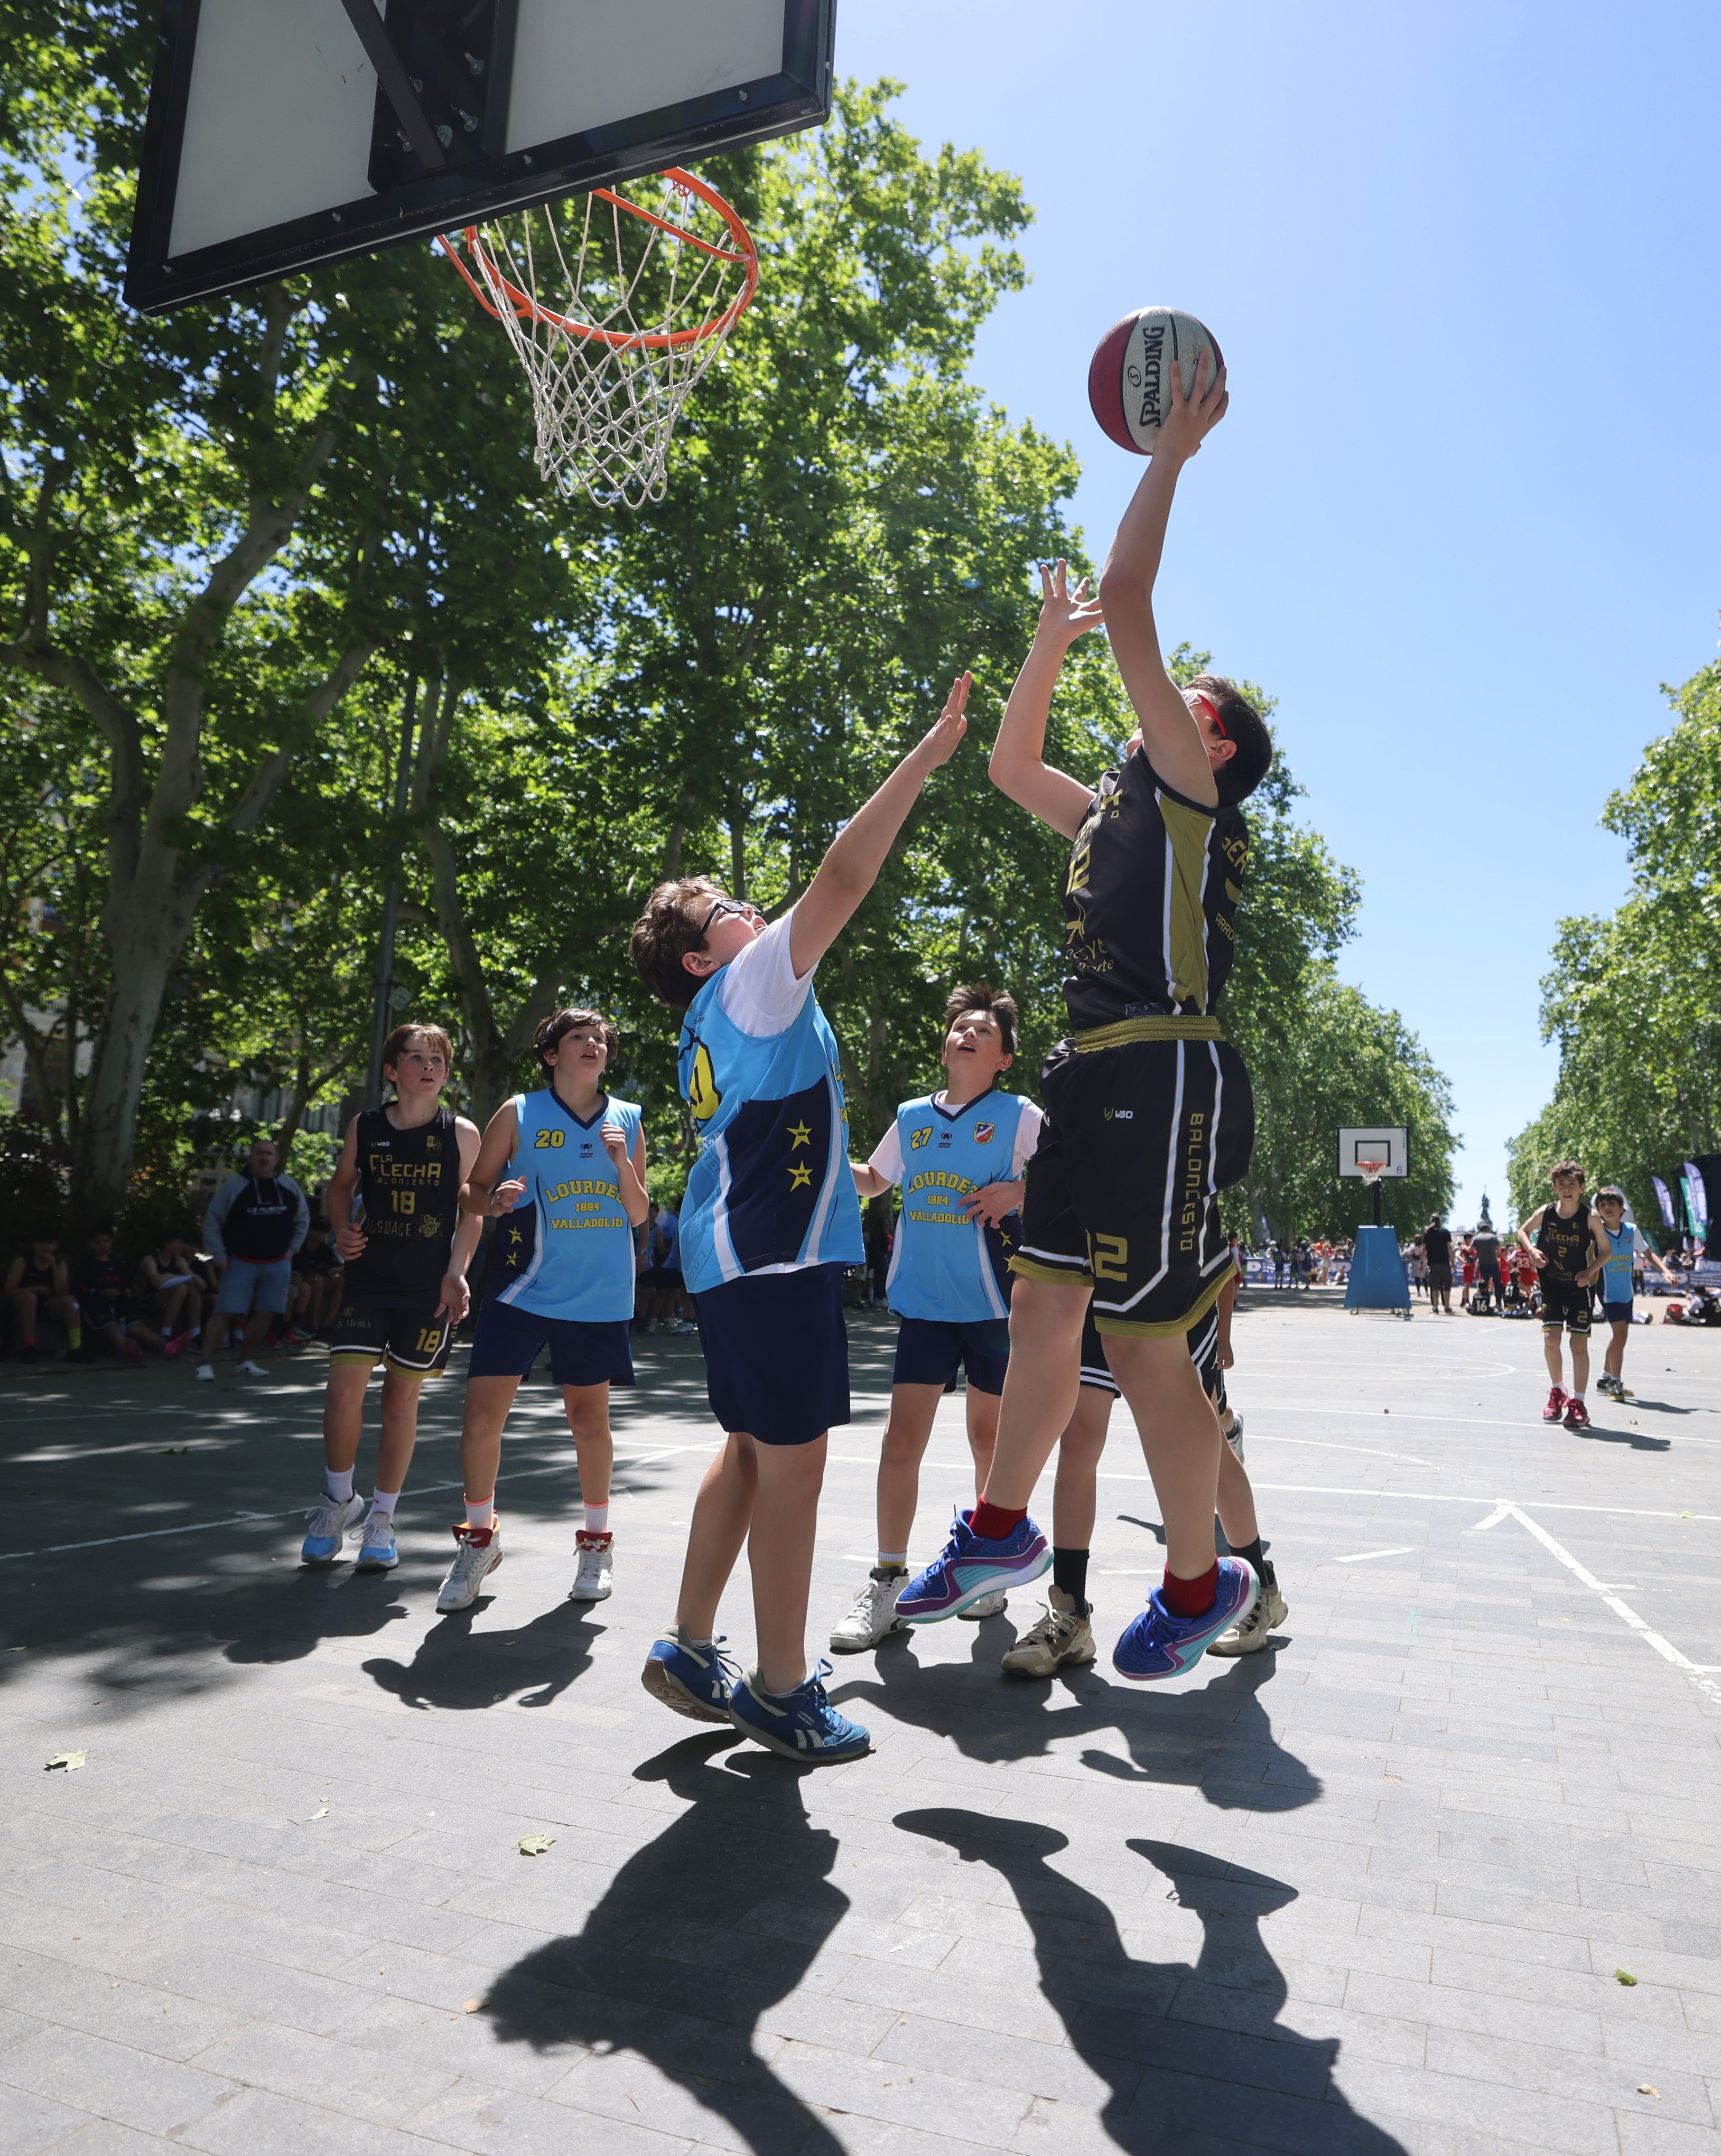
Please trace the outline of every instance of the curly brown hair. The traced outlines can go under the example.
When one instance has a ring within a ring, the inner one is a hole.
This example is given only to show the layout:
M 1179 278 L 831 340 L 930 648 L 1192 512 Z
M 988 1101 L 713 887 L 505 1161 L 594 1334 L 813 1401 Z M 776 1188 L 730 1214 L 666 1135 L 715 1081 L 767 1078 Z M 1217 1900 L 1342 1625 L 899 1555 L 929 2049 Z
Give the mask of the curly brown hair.
M 726 896 L 721 886 L 708 876 L 698 875 L 663 882 L 653 891 L 630 934 L 630 954 L 640 977 L 657 1000 L 672 1008 L 684 1010 L 703 983 L 682 964 L 683 957 L 701 948 L 706 938 L 701 923 L 714 901 Z

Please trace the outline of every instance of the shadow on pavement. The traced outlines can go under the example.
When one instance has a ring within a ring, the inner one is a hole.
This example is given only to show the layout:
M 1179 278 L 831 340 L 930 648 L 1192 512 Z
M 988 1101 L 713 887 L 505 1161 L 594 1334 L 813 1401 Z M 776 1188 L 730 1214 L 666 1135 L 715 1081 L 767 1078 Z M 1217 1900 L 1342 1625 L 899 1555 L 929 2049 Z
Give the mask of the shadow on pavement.
M 755 2156 L 842 2156 L 841 2145 L 822 2121 L 778 2080 L 753 2047 L 759 2015 L 796 1989 L 850 1904 L 830 1879 L 839 1848 L 834 1835 L 810 1825 L 802 1802 L 800 1770 L 790 1763 L 749 1751 L 726 1762 L 716 1756 L 736 1741 L 733 1732 L 716 1732 L 681 1743 L 636 1769 L 636 1779 L 665 1781 L 687 1806 L 663 1833 L 626 1861 L 580 1933 L 539 1948 L 496 1977 L 484 2006 L 498 2040 L 548 2050 L 569 2045 L 636 2054 L 714 2113 Z M 598 2082 L 582 2087 L 583 2069 L 568 2084 L 571 2098 L 587 2109 L 607 2109 Z M 617 2097 L 614 2116 L 639 2123 Z
M 512 1630 L 471 1633 L 475 1609 L 446 1616 L 430 1629 L 409 1665 L 383 1658 L 367 1661 L 362 1667 L 379 1687 L 414 1708 L 482 1709 L 499 1705 L 517 1691 L 521 1707 L 548 1707 L 591 1665 L 596 1645 L 607 1628 L 593 1621 L 593 1604 L 563 1602 Z
M 1407 2156 L 1401 2143 L 1355 2112 L 1331 2082 L 1338 2040 L 1307 2038 L 1277 2025 L 1288 1988 L 1259 1931 L 1260 1919 L 1297 1898 L 1291 1886 L 1187 1848 L 1138 1839 L 1126 1845 L 1165 1874 L 1176 1902 L 1200 1917 L 1204 1939 L 1195 1963 L 1148 1961 L 1129 1954 L 1108 1905 L 1051 1867 L 1048 1860 L 1069 1845 L 1057 1830 L 949 1808 L 898 1813 L 896 1826 L 949 1845 L 964 1862 L 989 1865 L 1005 1881 L 1033 1933 L 1043 1994 L 1064 2021 L 1071 2046 L 1112 2093 L 1099 2115 L 1112 2141 L 1133 2156 L 1154 2156 L 1194 2140 L 1203 2148 L 1231 2143 L 1307 2151 L 1313 2156 Z
M 1059 1742 L 1117 1729 L 1125 1739 L 1128 1758 L 1093 1748 L 1082 1753 L 1083 1765 L 1123 1781 L 1194 1786 L 1215 1806 L 1274 1811 L 1295 1810 L 1318 1799 L 1323 1786 L 1317 1775 L 1277 1741 L 1259 1692 L 1274 1675 L 1271 1650 L 1232 1661 L 1201 1687 L 1174 1692 L 1142 1691 L 1103 1676 L 1092 1666 L 1043 1681 L 1009 1676 L 997 1667 L 1009 1627 L 997 1619 L 979 1626 L 969 1663 L 922 1665 L 912 1650 L 912 1634 L 891 1634 L 875 1651 L 875 1681 L 851 1680 L 833 1687 L 831 1697 L 845 1707 L 870 1702 L 897 1721 L 953 1743 L 967 1758 L 998 1764 L 1044 1756 Z

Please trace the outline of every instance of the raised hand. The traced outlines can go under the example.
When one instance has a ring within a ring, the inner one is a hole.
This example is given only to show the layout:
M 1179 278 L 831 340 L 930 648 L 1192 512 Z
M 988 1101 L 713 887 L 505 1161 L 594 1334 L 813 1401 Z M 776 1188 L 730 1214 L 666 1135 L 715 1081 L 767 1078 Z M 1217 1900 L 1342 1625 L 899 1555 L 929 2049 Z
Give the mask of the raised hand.
M 1225 416 L 1229 403 L 1226 372 L 1219 367 L 1205 392 L 1192 398 L 1184 398 L 1180 363 L 1169 367 L 1169 408 L 1158 429 L 1153 453 L 1155 462 L 1164 456 L 1180 463 L 1197 454 L 1204 439 Z M 1197 387 L 1199 390 L 1200 363 L 1198 360 Z
M 627 1139 L 624 1129 L 617 1122 L 607 1121 L 602 1126 L 600 1133 L 601 1140 L 609 1158 L 618 1171 L 627 1157 Z
M 966 671 L 956 677 L 938 720 L 918 745 L 916 754 L 927 769 L 935 768 L 949 759 L 966 732 L 965 707 L 973 681 L 972 675 Z
M 1036 642 L 1051 644 L 1061 654 L 1084 633 L 1104 626 L 1104 611 L 1097 593 L 1092 590 L 1088 578 L 1083 577 L 1072 592 L 1069 586 L 1067 562 L 1061 557 L 1055 562 L 1040 564 L 1042 604 L 1035 634 Z

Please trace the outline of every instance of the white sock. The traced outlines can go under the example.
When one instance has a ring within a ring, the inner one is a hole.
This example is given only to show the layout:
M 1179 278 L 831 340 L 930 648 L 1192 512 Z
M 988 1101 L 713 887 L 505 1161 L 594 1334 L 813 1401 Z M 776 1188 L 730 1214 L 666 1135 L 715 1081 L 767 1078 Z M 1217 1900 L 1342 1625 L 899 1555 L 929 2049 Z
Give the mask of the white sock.
M 601 1535 L 608 1532 L 609 1505 L 607 1500 L 602 1506 L 587 1502 L 584 1506 L 584 1532 L 593 1535 Z
M 375 1488 L 372 1496 L 369 1517 L 391 1520 L 401 1491 L 388 1493 Z
M 896 1553 L 881 1550 L 877 1553 L 876 1569 L 907 1568 L 907 1552 Z
M 1571 1401 L 1580 1404 L 1584 1399 L 1581 1392 L 1573 1392 L 1568 1396 Z
M 326 1486 L 330 1500 L 344 1504 L 351 1501 L 354 1494 L 354 1471 L 349 1470 L 341 1473 L 326 1467 Z
M 496 1524 L 493 1494 L 478 1502 L 465 1498 L 466 1524 L 472 1529 L 480 1531 L 491 1528 Z

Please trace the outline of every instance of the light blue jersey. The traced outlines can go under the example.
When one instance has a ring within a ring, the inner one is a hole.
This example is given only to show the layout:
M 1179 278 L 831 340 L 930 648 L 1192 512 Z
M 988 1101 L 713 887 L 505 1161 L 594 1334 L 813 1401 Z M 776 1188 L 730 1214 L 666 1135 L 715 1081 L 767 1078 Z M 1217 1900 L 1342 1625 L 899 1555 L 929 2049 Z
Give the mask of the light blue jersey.
M 1042 1116 L 1033 1102 L 994 1089 L 958 1108 L 943 1105 L 937 1094 L 905 1102 L 868 1165 L 901 1187 L 901 1210 L 887 1280 L 888 1306 L 902 1317 L 963 1324 L 1009 1316 L 1009 1235 L 966 1216 L 963 1202 L 986 1183 L 1015 1179 L 1037 1143 Z
M 1633 1300 L 1632 1279 L 1636 1231 L 1632 1224 L 1622 1221 L 1617 1231 L 1607 1231 L 1613 1252 L 1602 1269 L 1598 1285 L 1603 1302 L 1627 1303 Z
M 611 1096 L 603 1099 L 589 1122 L 582 1122 L 549 1088 L 515 1097 L 519 1141 L 506 1178 L 523 1179 L 527 1188 L 512 1210 L 497 1219 L 491 1260 L 503 1281 L 498 1300 L 543 1317 L 596 1323 L 631 1319 L 635 1295 L 634 1235 L 619 1195 L 619 1176 L 599 1134 L 606 1120 L 621 1125 L 631 1157 L 640 1133 L 640 1107 Z
M 833 1263 L 860 1264 L 864 1256 L 859 1205 L 847 1160 L 847 1123 L 837 1044 L 812 992 L 811 978 L 794 979 L 789 947 L 790 915 L 773 924 L 701 987 L 686 1011 L 680 1043 L 679 1081 L 702 1142 L 681 1208 L 681 1261 L 686 1285 L 695 1295 L 751 1273 Z

